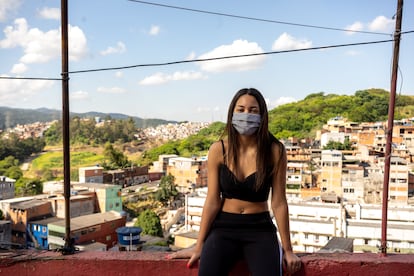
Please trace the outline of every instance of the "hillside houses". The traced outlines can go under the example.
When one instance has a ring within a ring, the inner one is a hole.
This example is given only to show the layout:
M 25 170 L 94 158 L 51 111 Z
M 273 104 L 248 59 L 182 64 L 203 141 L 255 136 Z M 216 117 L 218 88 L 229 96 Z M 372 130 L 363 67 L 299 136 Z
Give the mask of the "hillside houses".
M 353 124 L 340 116 L 328 121 L 318 133 L 316 139 L 303 139 L 291 138 L 281 141 L 285 144 L 288 160 L 286 178 L 286 189 L 291 210 L 292 237 L 296 250 L 313 252 L 324 245 L 333 236 L 354 238 L 358 246 L 363 249 L 367 245 L 375 247 L 378 242 L 378 235 L 371 239 L 369 232 L 378 228 L 378 207 L 382 200 L 384 176 L 386 122 Z M 166 175 L 173 175 L 179 191 L 186 195 L 186 205 L 198 205 L 186 209 L 186 231 L 197 231 L 203 200 L 197 196 L 207 185 L 207 156 L 190 158 L 174 155 L 162 155 L 150 166 L 136 167 L 107 171 L 97 165 L 79 169 L 79 182 L 71 183 L 70 213 L 72 220 L 76 218 L 81 225 L 74 231 L 78 234 L 93 229 L 100 229 L 97 225 L 103 216 L 114 219 L 114 223 L 119 226 L 126 223 L 124 218 L 107 214 L 108 212 L 122 214 L 122 188 L 151 183 L 151 189 L 147 192 L 155 192 L 157 188 L 156 180 Z M 44 248 L 51 246 L 45 239 L 49 226 L 57 227 L 54 231 L 55 246 L 61 246 L 61 242 L 56 242 L 63 234 L 61 228 L 64 215 L 63 181 L 44 182 L 44 196 L 14 199 L 10 192 L 14 185 L 14 180 L 3 177 L 0 181 L 0 193 L 3 197 L 0 206 L 10 223 L 0 223 L 6 238 L 11 237 L 9 242 Z M 414 182 L 413 166 L 414 144 L 412 120 L 396 121 L 393 131 L 393 141 L 389 185 L 389 203 L 393 209 L 404 210 L 409 207 L 408 218 L 403 214 L 392 222 L 393 235 L 401 234 L 410 235 L 405 229 L 412 226 Z M 97 246 L 101 249 L 108 249 L 116 243 L 116 237 L 106 232 L 96 234 L 95 241 L 101 240 Z M 331 141 L 342 143 L 348 142 L 352 147 L 345 150 L 323 149 Z M 82 224 L 81 218 L 101 213 L 94 218 L 92 224 Z M 404 248 L 408 246 L 393 239 L 396 248 Z M 372 208 L 377 215 L 363 215 Z M 141 189 L 133 187 L 128 193 L 135 193 Z M 108 243 L 104 243 L 103 236 L 108 236 Z M 414 243 L 410 238 L 408 247 L 412 247 Z M 310 210 L 308 214 L 303 210 Z
M 288 166 L 287 180 L 288 184 L 287 191 L 290 196 L 303 198 L 320 197 L 331 195 L 336 199 L 340 199 L 365 203 L 378 203 L 382 197 L 382 186 L 384 179 L 385 146 L 386 142 L 385 135 L 386 123 L 364 123 L 358 124 L 350 122 L 340 116 L 328 121 L 328 122 L 319 133 L 317 139 L 320 143 L 320 149 L 304 144 L 296 144 L 296 146 L 287 146 Z M 411 120 L 396 121 L 393 131 L 393 138 L 392 155 L 390 167 L 389 194 L 389 200 L 394 204 L 406 205 L 410 203 L 414 191 L 413 172 L 414 139 L 413 134 L 414 127 Z M 322 150 L 329 141 L 344 143 L 347 139 L 352 145 L 352 150 Z M 297 185 L 292 185 L 294 179 Z

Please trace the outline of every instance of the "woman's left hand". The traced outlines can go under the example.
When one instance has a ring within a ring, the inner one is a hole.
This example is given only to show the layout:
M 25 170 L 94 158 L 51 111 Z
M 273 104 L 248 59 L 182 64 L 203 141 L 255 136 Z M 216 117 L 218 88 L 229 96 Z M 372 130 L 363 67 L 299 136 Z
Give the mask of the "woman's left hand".
M 301 268 L 301 262 L 300 258 L 291 251 L 286 251 L 288 252 L 284 252 L 283 257 L 283 262 L 285 271 L 289 274 L 293 274 L 300 270 Z

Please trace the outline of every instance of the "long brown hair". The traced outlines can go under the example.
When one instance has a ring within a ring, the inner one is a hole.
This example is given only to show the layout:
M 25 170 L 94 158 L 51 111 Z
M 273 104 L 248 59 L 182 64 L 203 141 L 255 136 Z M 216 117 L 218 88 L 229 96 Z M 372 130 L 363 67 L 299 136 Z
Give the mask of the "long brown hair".
M 227 118 L 227 123 L 223 135 L 228 137 L 228 154 L 227 159 L 229 164 L 237 175 L 237 164 L 239 159 L 238 150 L 240 141 L 239 140 L 239 134 L 232 124 L 232 119 L 235 106 L 239 98 L 244 95 L 254 96 L 259 105 L 259 113 L 261 117 L 261 122 L 258 131 L 254 134 L 257 139 L 256 171 L 256 190 L 260 189 L 269 173 L 275 173 L 274 165 L 275 161 L 273 157 L 271 146 L 273 142 L 280 143 L 268 130 L 268 112 L 265 100 L 262 94 L 256 88 L 243 88 L 235 94 L 229 106 Z M 268 168 L 272 168 L 272 171 L 268 172 Z

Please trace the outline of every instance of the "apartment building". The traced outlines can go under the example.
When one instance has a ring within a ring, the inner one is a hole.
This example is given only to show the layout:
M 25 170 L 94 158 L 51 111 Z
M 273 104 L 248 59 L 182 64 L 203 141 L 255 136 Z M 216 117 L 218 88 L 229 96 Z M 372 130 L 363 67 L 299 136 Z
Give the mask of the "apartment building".
M 9 216 L 12 226 L 12 242 L 26 246 L 27 238 L 27 226 L 30 221 L 50 217 L 52 216 L 52 207 L 50 202 L 36 199 L 31 199 L 17 202 L 12 202 L 8 211 Z
M 159 155 L 158 161 L 154 161 L 152 166 L 149 169 L 149 173 L 157 172 L 161 172 L 165 174 L 167 172 L 167 168 L 169 163 L 169 159 L 178 157 L 178 155 L 172 154 L 165 154 L 163 155 Z
M 100 183 L 120 185 L 123 187 L 126 187 L 143 183 L 148 182 L 150 179 L 148 170 L 148 166 L 132 166 L 128 168 L 113 170 L 103 171 L 103 182 L 98 182 Z
M 199 178 L 207 175 L 205 174 L 201 174 L 202 170 L 206 171 L 206 167 L 201 165 L 206 163 L 207 159 L 206 157 L 200 158 L 191 158 L 177 157 L 173 157 L 169 159 L 166 175 L 170 174 L 174 176 L 177 187 L 180 192 L 188 192 L 195 188 L 198 183 L 207 182 Z
M 82 200 L 85 204 L 74 204 L 75 208 L 79 207 L 84 209 L 83 211 L 79 210 L 73 210 L 74 214 L 83 213 L 90 209 L 91 200 L 84 197 L 93 197 L 94 212 L 107 212 L 112 210 L 120 212 L 122 211 L 121 186 L 117 185 L 97 183 L 87 183 L 71 182 L 71 197 L 78 195 L 83 197 L 73 197 L 73 200 L 81 202 Z M 52 197 L 49 199 L 54 201 L 53 196 L 58 197 L 55 200 L 59 200 L 59 196 L 63 195 L 63 181 L 50 181 L 43 184 L 43 194 L 47 194 Z M 62 211 L 57 209 L 58 203 L 54 203 L 54 208 L 55 212 Z
M 364 167 L 363 167 L 358 164 L 345 164 L 342 169 L 342 180 L 341 178 L 342 192 L 341 197 L 349 201 L 356 202 L 364 202 L 365 184 L 364 177 L 365 171 Z
M 98 166 L 94 166 L 92 167 L 83 167 L 79 168 L 79 182 L 88 183 L 104 183 L 103 180 L 103 167 Z
M 321 184 L 320 188 L 322 194 L 334 194 L 337 196 L 341 196 L 342 194 L 342 152 L 338 150 L 322 150 L 321 159 Z
M 397 204 L 404 205 L 408 204 L 409 186 L 410 174 L 412 174 L 409 168 L 406 160 L 400 157 L 392 156 L 390 161 L 389 176 L 389 188 L 388 195 L 390 202 Z M 384 168 L 385 158 L 381 158 L 379 161 L 379 166 Z
M 7 177 L 5 176 L 0 176 L 0 200 L 14 198 L 15 194 L 14 192 L 15 188 L 15 180 Z

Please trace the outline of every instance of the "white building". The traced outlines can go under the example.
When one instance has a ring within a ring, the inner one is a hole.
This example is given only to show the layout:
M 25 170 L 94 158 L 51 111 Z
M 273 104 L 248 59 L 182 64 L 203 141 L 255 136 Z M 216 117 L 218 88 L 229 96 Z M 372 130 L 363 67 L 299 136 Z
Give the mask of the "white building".
M 326 245 L 328 241 L 334 237 L 350 238 L 354 240 L 354 252 L 378 252 L 378 247 L 381 243 L 381 229 L 382 209 L 381 205 L 344 205 L 340 203 L 300 202 L 296 200 L 289 202 L 289 210 L 291 237 L 293 249 L 297 252 L 316 252 Z M 390 251 L 401 252 L 414 252 L 414 207 L 410 206 L 400 206 L 390 205 L 388 209 L 387 240 Z M 185 213 L 186 219 L 186 230 L 191 233 L 195 233 L 199 231 L 202 210 L 206 196 L 199 192 L 197 196 L 192 197 L 188 197 Z

